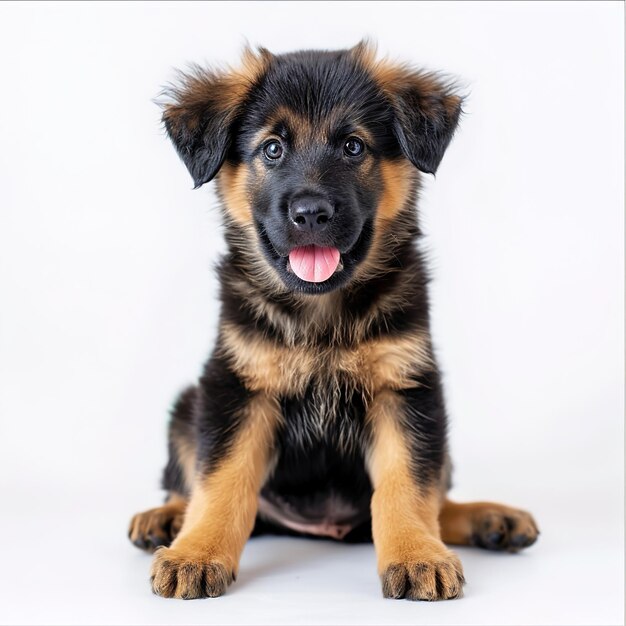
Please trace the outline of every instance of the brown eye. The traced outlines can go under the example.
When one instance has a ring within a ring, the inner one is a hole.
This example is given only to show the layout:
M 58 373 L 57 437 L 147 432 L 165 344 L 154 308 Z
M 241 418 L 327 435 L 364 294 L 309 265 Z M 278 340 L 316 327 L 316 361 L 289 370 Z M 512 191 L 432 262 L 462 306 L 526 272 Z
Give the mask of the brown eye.
M 346 140 L 344 147 L 344 152 L 347 156 L 351 157 L 355 157 L 359 156 L 364 152 L 365 146 L 362 140 L 356 137 L 351 137 Z
M 283 149 L 281 144 L 277 141 L 272 141 L 264 146 L 263 152 L 266 158 L 270 160 L 276 160 L 280 158 L 283 153 Z

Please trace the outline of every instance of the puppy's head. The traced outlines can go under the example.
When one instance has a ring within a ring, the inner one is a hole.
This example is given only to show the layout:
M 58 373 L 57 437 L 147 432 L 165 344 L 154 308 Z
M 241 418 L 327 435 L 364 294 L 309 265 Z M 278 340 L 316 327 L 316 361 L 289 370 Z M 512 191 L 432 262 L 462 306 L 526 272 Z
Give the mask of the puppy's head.
M 454 132 L 461 111 L 461 98 L 435 75 L 376 59 L 373 50 L 363 43 L 354 48 L 337 52 L 307 51 L 275 56 L 263 49 L 256 53 L 246 50 L 241 69 L 217 72 L 198 69 L 182 76 L 180 84 L 169 91 L 170 102 L 165 105 L 163 118 L 167 131 L 198 187 L 218 176 L 219 190 L 232 226 L 256 231 L 256 251 L 289 289 L 306 293 L 324 293 L 346 285 L 368 255 L 378 231 L 387 228 L 412 199 L 418 171 L 435 173 Z

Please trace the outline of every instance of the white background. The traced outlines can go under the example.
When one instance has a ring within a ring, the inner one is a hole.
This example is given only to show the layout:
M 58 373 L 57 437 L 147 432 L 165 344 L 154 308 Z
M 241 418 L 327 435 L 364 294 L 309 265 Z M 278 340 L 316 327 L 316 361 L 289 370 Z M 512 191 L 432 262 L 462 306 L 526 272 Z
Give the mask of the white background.
M 0 622 L 5 623 L 196 623 L 623 624 L 623 4 L 618 2 L 440 3 L 255 3 L 0 4 L 0 488 Z M 427 180 L 420 205 L 432 269 L 434 337 L 446 380 L 457 499 L 493 499 L 530 509 L 543 531 L 537 546 L 516 557 L 461 549 L 468 582 L 464 600 L 431 604 L 382 600 L 371 547 L 278 538 L 256 539 L 246 546 L 239 580 L 222 599 L 189 602 L 165 600 L 151 595 L 147 578 L 150 560 L 125 539 L 129 516 L 161 502 L 158 483 L 165 458 L 166 412 L 177 391 L 196 377 L 213 341 L 218 309 L 213 265 L 223 247 L 212 185 L 192 193 L 192 181 L 159 127 L 159 110 L 150 100 L 188 62 L 236 63 L 245 39 L 279 52 L 306 47 L 347 48 L 366 34 L 378 40 L 380 53 L 459 76 L 470 95 L 462 123 L 436 178 Z

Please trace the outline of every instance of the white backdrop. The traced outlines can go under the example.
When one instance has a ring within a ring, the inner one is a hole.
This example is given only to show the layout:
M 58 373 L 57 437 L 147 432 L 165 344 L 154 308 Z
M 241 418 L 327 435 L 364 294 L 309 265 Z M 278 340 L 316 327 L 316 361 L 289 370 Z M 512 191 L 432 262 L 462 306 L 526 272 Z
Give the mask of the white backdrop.
M 202 3 L 0 4 L 0 461 L 1 510 L 0 623 L 315 623 L 618 624 L 623 618 L 623 86 L 623 4 L 614 2 L 442 3 L 382 2 Z M 458 76 L 470 93 L 462 123 L 435 180 L 428 178 L 420 205 L 432 269 L 434 337 L 446 381 L 457 499 L 497 499 L 533 510 L 543 531 L 539 543 L 521 556 L 460 551 L 468 580 L 464 600 L 430 605 L 382 600 L 371 546 L 353 547 L 291 539 L 258 539 L 246 546 L 240 579 L 222 599 L 183 603 L 152 597 L 146 577 L 150 560 L 126 542 L 126 525 L 131 514 L 159 503 L 158 479 L 165 460 L 166 412 L 177 391 L 197 375 L 214 338 L 218 308 L 213 266 L 223 247 L 212 185 L 192 193 L 192 181 L 159 127 L 159 110 L 151 101 L 176 68 L 191 62 L 234 63 L 246 39 L 279 52 L 306 47 L 349 47 L 366 35 L 377 39 L 381 53 Z

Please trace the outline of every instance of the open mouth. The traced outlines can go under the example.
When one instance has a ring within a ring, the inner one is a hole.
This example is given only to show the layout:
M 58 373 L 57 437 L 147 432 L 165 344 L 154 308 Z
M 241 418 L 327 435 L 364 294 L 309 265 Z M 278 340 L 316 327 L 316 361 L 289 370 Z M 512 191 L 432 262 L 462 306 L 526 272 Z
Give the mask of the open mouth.
M 288 290 L 314 295 L 332 291 L 346 284 L 349 280 L 355 268 L 365 257 L 369 248 L 373 232 L 372 220 L 366 220 L 355 242 L 349 241 L 333 246 L 311 244 L 292 247 L 293 243 L 280 246 L 275 246 L 262 224 L 257 225 L 262 250 L 267 259 L 278 272 Z
M 341 259 L 341 255 L 338 249 L 333 247 L 324 247 L 313 245 L 307 245 L 294 248 L 290 251 L 286 269 L 292 272 L 299 278 L 304 281 L 312 283 L 320 283 L 326 281 L 334 274 L 343 270 L 343 264 Z

